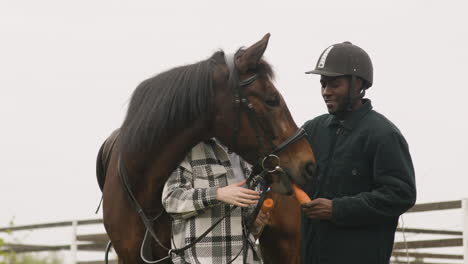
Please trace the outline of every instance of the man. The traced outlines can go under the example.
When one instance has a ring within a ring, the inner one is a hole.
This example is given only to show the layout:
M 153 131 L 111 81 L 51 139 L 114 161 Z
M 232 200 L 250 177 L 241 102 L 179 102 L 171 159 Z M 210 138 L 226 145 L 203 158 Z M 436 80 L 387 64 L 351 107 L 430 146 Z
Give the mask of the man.
M 329 113 L 315 118 L 305 123 L 304 127 L 308 134 L 308 138 L 316 156 L 318 176 L 305 189 L 313 201 L 302 205 L 301 250 L 303 263 L 324 264 L 367 264 L 389 263 L 399 216 L 414 205 L 416 198 L 415 179 L 413 166 L 407 143 L 398 128 L 386 118 L 372 109 L 371 100 L 363 98 L 367 89 L 373 85 L 373 67 L 367 52 L 349 42 L 331 45 L 321 55 L 313 71 L 307 73 L 320 74 L 321 92 Z
M 269 213 L 260 212 L 247 244 L 243 244 L 242 216 L 240 207 L 230 212 L 231 206 L 248 207 L 252 205 L 256 205 L 260 197 L 258 192 L 243 187 L 245 180 L 250 173 L 249 165 L 234 153 L 228 153 L 227 148 L 214 138 L 198 144 L 188 153 L 183 161 L 168 179 L 163 189 L 162 200 L 163 206 L 173 219 L 172 224 L 173 240 L 172 249 L 180 248 L 192 242 L 210 227 L 217 220 L 224 215 L 227 215 L 208 235 L 199 242 L 179 255 L 173 256 L 172 260 L 174 264 L 189 263 L 227 263 L 234 259 L 233 263 L 262 263 L 255 248 L 255 239 L 253 235 L 258 236 L 262 226 L 268 223 Z

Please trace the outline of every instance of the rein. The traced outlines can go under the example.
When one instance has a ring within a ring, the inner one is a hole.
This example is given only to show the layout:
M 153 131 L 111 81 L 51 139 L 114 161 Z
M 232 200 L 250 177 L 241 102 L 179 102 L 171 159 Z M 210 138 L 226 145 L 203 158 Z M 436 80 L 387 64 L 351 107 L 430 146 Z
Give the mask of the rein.
M 127 170 L 120 155 L 118 158 L 118 173 L 124 190 L 131 205 L 137 212 L 146 228 L 145 234 L 140 251 L 142 260 L 146 263 L 154 264 L 163 262 L 193 246 L 205 237 L 210 232 L 228 215 L 238 207 L 233 205 L 228 212 L 220 218 L 200 236 L 192 242 L 181 248 L 174 249 L 170 249 L 163 245 L 155 233 L 153 226 L 153 222 L 158 219 L 162 212 L 152 220 L 149 219 L 136 199 L 132 191 L 129 183 Z M 240 82 L 235 64 L 236 54 L 226 56 L 226 63 L 230 72 L 230 83 L 233 89 L 234 95 L 234 108 L 237 113 L 236 121 L 232 138 L 232 146 L 237 146 L 238 135 L 240 128 L 240 120 L 241 112 L 246 110 L 250 124 L 255 130 L 258 146 L 263 146 L 266 141 L 260 132 L 260 128 L 258 124 L 258 117 L 252 104 L 245 95 L 244 88 L 250 85 L 258 79 L 258 75 L 256 74 Z M 277 146 L 271 141 L 268 142 L 272 149 L 270 153 L 263 156 L 253 167 L 253 172 L 246 181 L 247 187 L 252 190 L 261 182 L 263 182 L 266 190 L 268 187 L 264 178 L 269 173 L 280 171 L 284 173 L 280 163 L 280 159 L 277 155 L 283 151 L 290 145 L 307 135 L 304 129 L 300 128 L 296 133 Z M 161 248 L 168 251 L 168 256 L 154 261 L 147 260 L 144 256 L 143 248 L 148 241 L 148 233 Z M 233 262 L 240 254 L 244 249 L 244 255 L 247 253 L 246 246 L 251 245 L 248 238 L 250 234 L 249 228 L 253 223 L 259 212 L 262 203 L 265 198 L 266 191 L 264 191 L 258 204 L 247 221 L 243 220 L 243 231 L 244 247 L 229 263 Z M 271 160 L 277 160 L 276 164 L 269 168 L 265 163 Z

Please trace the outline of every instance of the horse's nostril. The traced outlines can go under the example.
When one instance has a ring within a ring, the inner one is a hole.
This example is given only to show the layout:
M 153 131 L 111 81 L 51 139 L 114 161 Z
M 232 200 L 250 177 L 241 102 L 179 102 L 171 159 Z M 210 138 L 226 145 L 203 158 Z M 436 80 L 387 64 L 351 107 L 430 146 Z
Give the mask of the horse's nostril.
M 316 169 L 316 165 L 312 162 L 310 162 L 305 165 L 305 170 L 307 173 L 309 177 L 313 177 L 315 175 Z

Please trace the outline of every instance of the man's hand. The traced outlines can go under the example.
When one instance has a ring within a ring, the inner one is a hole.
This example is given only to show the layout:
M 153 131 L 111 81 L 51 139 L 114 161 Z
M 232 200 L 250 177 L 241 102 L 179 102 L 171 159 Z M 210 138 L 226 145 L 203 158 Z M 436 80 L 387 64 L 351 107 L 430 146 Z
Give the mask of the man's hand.
M 260 198 L 259 192 L 242 187 L 246 181 L 244 181 L 234 184 L 233 184 L 217 189 L 217 199 L 225 203 L 242 207 L 248 207 L 249 205 L 256 204 Z
M 332 201 L 328 199 L 322 198 L 318 198 L 313 200 L 312 201 L 301 205 L 302 210 L 305 215 L 310 218 L 313 219 L 329 220 L 331 218 L 332 214 Z

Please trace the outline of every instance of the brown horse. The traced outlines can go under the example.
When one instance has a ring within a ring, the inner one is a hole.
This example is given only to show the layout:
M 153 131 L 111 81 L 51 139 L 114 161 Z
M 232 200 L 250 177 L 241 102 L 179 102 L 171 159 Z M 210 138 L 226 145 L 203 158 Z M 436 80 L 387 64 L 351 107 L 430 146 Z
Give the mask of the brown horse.
M 161 202 L 161 193 L 165 181 L 191 148 L 201 141 L 215 137 L 250 163 L 254 164 L 266 157 L 280 144 L 290 142 L 277 155 L 283 169 L 288 176 L 271 174 L 266 177 L 275 193 L 291 194 L 291 181 L 303 186 L 313 176 L 315 160 L 310 146 L 304 137 L 292 142 L 288 141 L 298 130 L 282 97 L 272 82 L 273 73 L 269 64 L 262 59 L 270 37 L 268 33 L 258 42 L 248 48 L 239 50 L 232 59 L 232 64 L 222 51 L 216 52 L 207 60 L 169 70 L 144 81 L 137 87 L 132 96 L 126 117 L 120 129 L 104 143 L 98 155 L 97 170 L 99 184 L 103 192 L 103 211 L 104 225 L 121 264 L 143 263 L 139 252 L 145 232 L 145 225 L 126 194 L 118 162 L 125 168 L 130 188 L 141 208 L 150 217 L 161 214 L 153 224 L 156 235 L 165 247 L 170 248 L 170 216 L 164 212 Z M 276 253 L 273 258 L 266 257 L 269 263 L 292 263 L 298 260 L 299 247 L 291 248 L 294 243 L 299 243 L 297 227 L 299 223 L 299 207 L 292 197 L 283 196 L 277 208 L 281 208 L 281 203 L 294 203 L 295 219 L 275 212 L 272 227 L 266 229 L 263 236 L 270 239 L 260 239 L 266 255 Z M 154 242 L 151 249 L 153 258 L 159 259 L 168 255 L 168 251 Z M 286 226 L 282 219 L 288 219 L 294 235 L 278 232 L 278 226 Z

